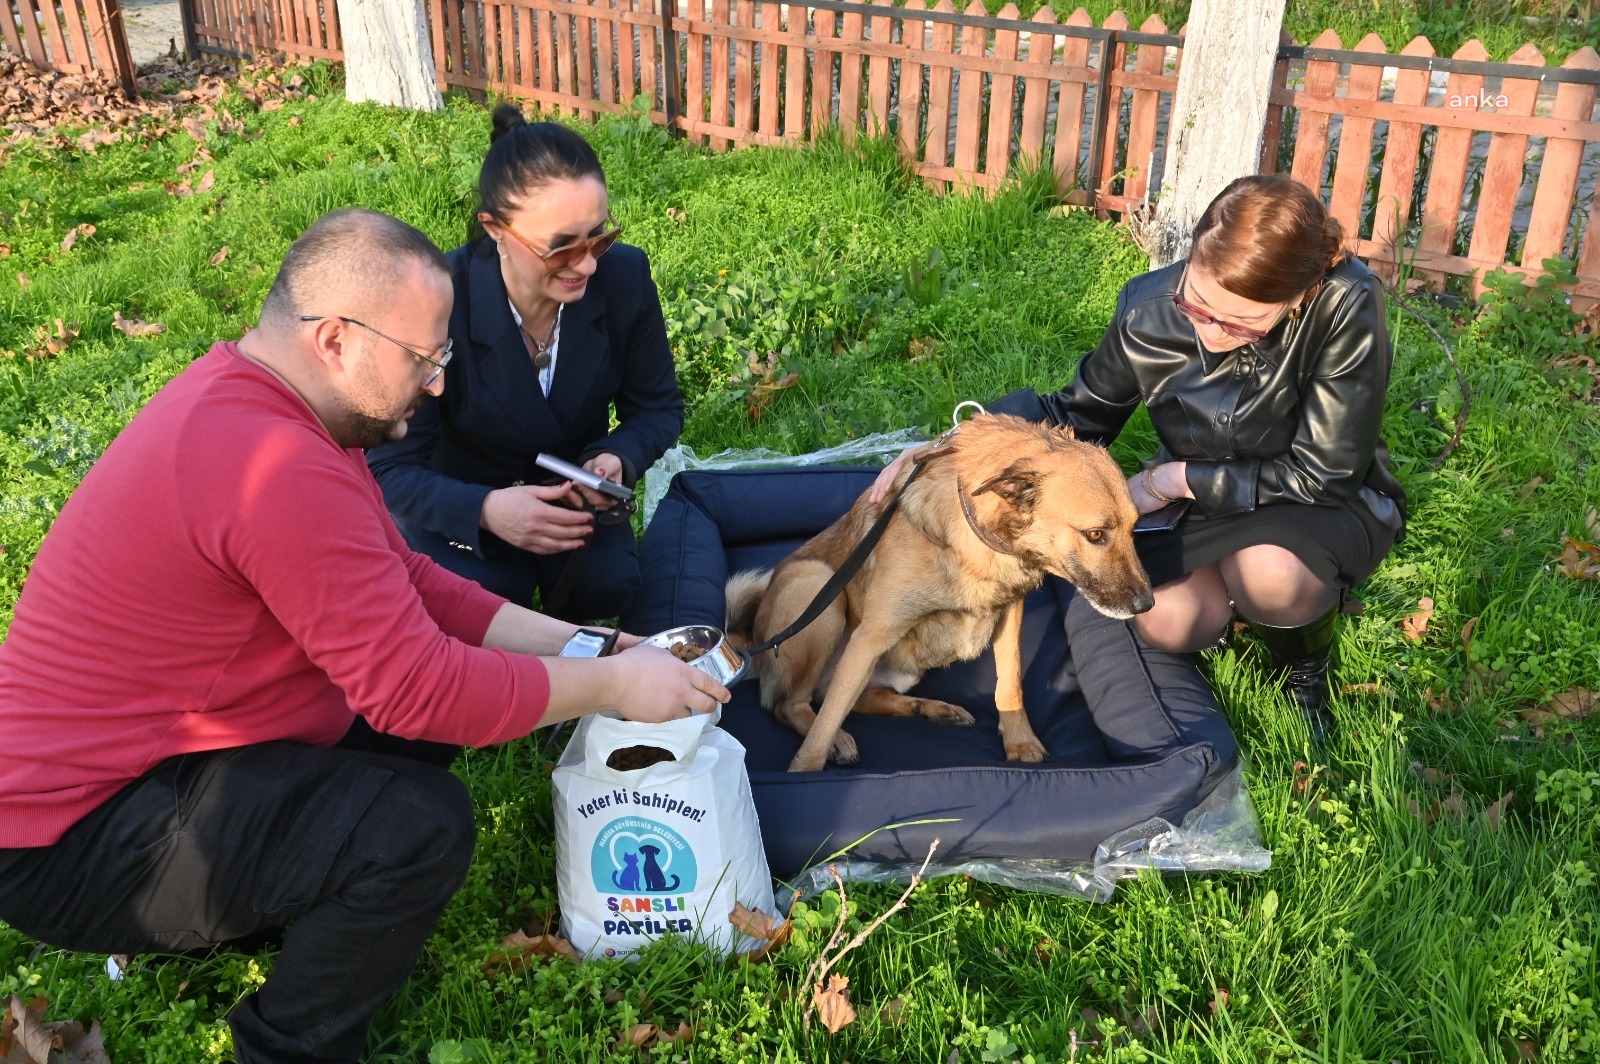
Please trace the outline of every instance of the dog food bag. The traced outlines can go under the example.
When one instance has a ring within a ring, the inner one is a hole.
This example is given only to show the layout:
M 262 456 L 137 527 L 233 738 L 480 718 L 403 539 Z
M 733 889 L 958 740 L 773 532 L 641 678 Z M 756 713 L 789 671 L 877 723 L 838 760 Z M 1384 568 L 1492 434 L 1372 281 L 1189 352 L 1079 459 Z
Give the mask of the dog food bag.
M 679 935 L 705 942 L 722 955 L 755 949 L 763 944 L 744 935 L 728 921 L 736 903 L 775 915 L 774 896 L 741 744 L 717 726 L 721 710 L 658 724 L 636 723 L 607 714 L 591 714 L 581 722 L 555 770 L 552 781 L 563 933 L 583 956 L 625 957 L 658 938 Z

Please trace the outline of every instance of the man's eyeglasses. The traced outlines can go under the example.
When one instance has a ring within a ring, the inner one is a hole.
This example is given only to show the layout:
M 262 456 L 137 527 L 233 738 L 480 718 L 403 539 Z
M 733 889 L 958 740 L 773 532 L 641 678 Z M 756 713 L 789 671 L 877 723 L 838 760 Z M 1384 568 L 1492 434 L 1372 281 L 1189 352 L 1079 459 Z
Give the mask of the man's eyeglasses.
M 1187 264 L 1181 274 L 1178 287 L 1172 298 L 1175 305 L 1184 316 L 1197 325 L 1216 325 L 1226 334 L 1235 338 L 1249 342 L 1257 342 L 1265 338 L 1270 330 L 1264 331 L 1218 319 L 1185 300 L 1182 295 L 1186 288 Z
M 424 389 L 430 386 L 438 379 L 453 356 L 453 339 L 447 341 L 437 353 L 437 357 L 431 357 L 413 349 L 361 321 L 343 316 L 301 315 L 299 320 L 303 322 L 314 322 L 329 317 L 344 323 L 361 327 L 394 344 L 408 353 L 433 367 L 421 385 Z
M 478 215 L 478 222 L 494 221 L 527 250 L 541 260 L 547 271 L 556 272 L 575 266 L 590 254 L 598 259 L 616 243 L 623 229 L 608 212 L 606 220 L 607 228 L 597 235 L 580 239 L 542 253 L 501 219 L 485 212 Z

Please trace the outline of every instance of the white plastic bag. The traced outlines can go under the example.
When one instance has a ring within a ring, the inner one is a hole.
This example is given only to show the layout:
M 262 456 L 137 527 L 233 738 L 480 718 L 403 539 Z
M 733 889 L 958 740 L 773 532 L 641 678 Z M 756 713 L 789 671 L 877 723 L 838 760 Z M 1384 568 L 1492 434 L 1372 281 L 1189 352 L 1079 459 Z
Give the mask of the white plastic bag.
M 552 778 L 557 845 L 558 885 L 564 934 L 582 956 L 625 957 L 658 938 L 674 934 L 689 935 L 723 955 L 755 949 L 763 944 L 742 934 L 728 919 L 736 903 L 775 916 L 774 895 L 740 743 L 716 726 L 721 711 L 657 724 L 636 723 L 604 713 L 585 717 L 565 751 Z M 613 753 L 636 745 L 667 749 L 675 758 L 629 772 L 606 765 Z

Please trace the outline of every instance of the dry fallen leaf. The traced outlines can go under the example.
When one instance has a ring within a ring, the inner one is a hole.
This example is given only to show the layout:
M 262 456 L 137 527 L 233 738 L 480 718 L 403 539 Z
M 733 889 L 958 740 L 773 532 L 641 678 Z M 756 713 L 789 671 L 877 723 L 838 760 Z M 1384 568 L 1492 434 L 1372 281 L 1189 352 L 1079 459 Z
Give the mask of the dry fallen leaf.
M 96 232 L 96 227 L 88 223 L 82 223 L 67 232 L 61 242 L 60 247 L 63 252 L 70 251 L 80 237 L 90 237 Z
M 813 998 L 813 1003 L 819 1019 L 830 1033 L 835 1033 L 856 1019 L 856 1012 L 848 998 L 848 977 L 837 974 L 830 974 L 828 988 L 815 990 Z
M 0 257 L 8 257 L 14 252 L 10 244 L 0 243 Z
M 733 910 L 729 916 L 729 922 L 749 937 L 762 940 L 763 944 L 758 948 L 736 956 L 731 960 L 747 959 L 753 963 L 760 963 L 766 960 L 770 954 L 788 942 L 792 929 L 792 923 L 786 919 L 779 923 L 773 917 L 759 910 L 753 911 L 736 902 Z
M 293 115 L 288 120 L 288 124 L 291 126 L 300 126 L 304 120 L 301 115 Z
M 518 930 L 502 940 L 501 949 L 491 952 L 481 969 L 488 978 L 496 978 L 506 973 L 523 969 L 534 963 L 534 958 L 549 958 L 560 957 L 576 962 L 582 959 L 569 941 L 558 936 L 547 934 L 530 936 L 524 931 Z
M 131 338 L 163 334 L 166 330 L 166 325 L 159 323 L 147 323 L 134 319 L 124 319 L 119 311 L 114 311 L 114 319 L 111 326 Z
M 1585 718 L 1600 710 L 1600 695 L 1592 691 L 1581 689 L 1571 689 L 1552 696 L 1546 704 L 1517 710 L 1517 717 L 1537 727 L 1548 725 L 1563 719 L 1577 721 Z
M 1533 478 L 1521 487 L 1516 494 L 1517 501 L 1522 502 L 1528 501 L 1532 496 L 1538 487 L 1544 480 L 1541 474 Z
M 676 1030 L 670 1033 L 662 1033 L 658 1035 L 658 1043 L 669 1045 L 687 1045 L 693 1040 L 694 1029 L 687 1023 L 680 1021 Z
M 210 265 L 219 266 L 224 262 L 228 255 L 230 249 L 228 245 L 224 245 L 209 259 Z
M 96 154 L 100 146 L 117 143 L 123 139 L 123 133 L 106 130 L 91 130 L 78 136 L 75 141 L 80 149 L 91 154 Z
M 213 170 L 208 170 L 195 187 L 196 193 L 203 193 L 208 191 L 215 185 L 215 176 Z
M 897 997 L 885 1003 L 880 1009 L 878 1018 L 880 1025 L 893 1026 L 901 1026 L 905 1021 L 906 1004 L 903 999 Z
M 1504 813 L 1511 803 L 1514 796 L 1514 791 L 1508 791 L 1498 800 L 1485 809 L 1483 815 L 1485 821 L 1491 831 L 1498 831 L 1501 825 Z
M 41 346 L 28 350 L 25 354 L 28 361 L 37 361 L 55 357 L 66 350 L 72 341 L 79 336 L 79 323 L 64 323 L 61 318 L 56 318 L 54 334 L 46 326 L 38 326 L 35 330 L 35 340 Z
M 1435 603 L 1431 597 L 1423 597 L 1418 600 L 1418 611 L 1406 617 L 1402 623 L 1402 631 L 1405 638 L 1413 642 L 1419 642 L 1425 633 L 1430 619 L 1434 611 Z
M 1508 1036 L 1502 1036 L 1499 1041 L 1508 1061 L 1518 1064 L 1523 1062 L 1536 1061 L 1540 1059 L 1540 1047 L 1538 1043 L 1526 1038 L 1512 1038 Z
M 1555 557 L 1558 563 L 1558 569 L 1563 575 L 1574 578 L 1600 581 L 1600 548 L 1591 543 L 1568 536 L 1563 536 L 1563 550 Z
M 1591 540 L 1600 539 L 1600 513 L 1595 506 L 1591 505 L 1586 508 L 1585 519 L 1585 533 Z
M 185 117 L 181 123 L 182 127 L 196 143 L 203 144 L 207 138 L 207 132 L 204 121 L 197 115 L 192 114 Z
M 172 182 L 162 181 L 163 188 L 168 195 L 174 196 L 179 198 L 188 197 L 194 193 L 187 179 L 180 182 Z
M 7 998 L 5 1015 L 0 1024 L 0 1044 L 11 1043 L 2 1060 L 10 1064 L 110 1064 L 99 1022 L 94 1022 L 86 1033 L 78 1021 L 43 1021 L 43 1015 L 48 1002 L 42 995 L 25 1005 L 18 997 Z
M 1355 694 L 1377 696 L 1384 695 L 1388 693 L 1383 684 L 1374 682 L 1341 685 L 1341 694 Z
M 19 287 L 22 290 L 27 290 L 31 284 L 30 280 L 24 273 L 19 271 L 17 275 Z

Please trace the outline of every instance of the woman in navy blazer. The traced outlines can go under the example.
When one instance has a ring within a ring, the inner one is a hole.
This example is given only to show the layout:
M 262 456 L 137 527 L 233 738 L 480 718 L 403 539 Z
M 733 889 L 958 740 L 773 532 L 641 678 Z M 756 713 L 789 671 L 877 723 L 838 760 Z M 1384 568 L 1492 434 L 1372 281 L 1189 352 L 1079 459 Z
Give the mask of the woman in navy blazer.
M 683 427 L 683 411 L 658 294 L 643 251 L 615 241 L 620 229 L 610 216 L 601 163 L 577 133 L 553 123 L 527 124 L 516 107 L 500 105 L 478 185 L 482 234 L 448 254 L 456 296 L 449 328 L 455 347 L 441 397 L 427 396 L 411 418 L 405 438 L 369 451 L 368 462 L 401 529 L 415 550 L 519 604 L 530 604 L 537 590 L 548 611 L 577 622 L 616 617 L 630 601 L 640 581 L 634 537 L 624 508 L 598 493 L 555 478 L 534 464 L 538 454 L 551 454 L 628 487 L 674 443 Z

